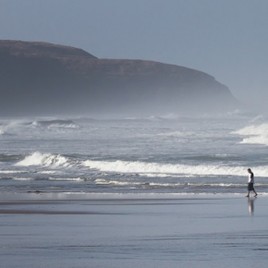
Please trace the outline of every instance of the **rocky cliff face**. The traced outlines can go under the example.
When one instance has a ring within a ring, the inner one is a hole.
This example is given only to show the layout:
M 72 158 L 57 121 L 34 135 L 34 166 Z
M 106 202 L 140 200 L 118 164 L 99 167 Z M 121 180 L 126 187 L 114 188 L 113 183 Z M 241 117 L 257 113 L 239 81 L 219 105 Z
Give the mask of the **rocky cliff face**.
M 236 102 L 228 88 L 218 82 L 211 76 L 202 72 L 183 67 L 155 62 L 139 60 L 126 60 L 100 59 L 80 49 L 52 44 L 37 42 L 7 41 L 0 41 L 0 115 L 50 114 L 61 113 L 74 114 L 84 113 L 88 114 L 92 113 L 99 114 L 111 113 L 118 114 L 154 114 L 224 110 L 235 106 Z

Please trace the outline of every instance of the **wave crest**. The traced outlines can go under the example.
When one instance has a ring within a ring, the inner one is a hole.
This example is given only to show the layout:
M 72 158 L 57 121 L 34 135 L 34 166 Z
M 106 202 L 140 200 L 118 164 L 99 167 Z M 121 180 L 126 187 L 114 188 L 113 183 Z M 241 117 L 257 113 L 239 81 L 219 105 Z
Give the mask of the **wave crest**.
M 241 143 L 246 144 L 259 144 L 268 146 L 268 123 L 261 123 L 263 124 L 255 125 L 251 125 L 238 130 L 232 133 L 242 136 L 246 136 L 242 139 Z
M 63 120 L 57 119 L 55 120 L 50 120 L 36 121 L 32 122 L 32 125 L 36 127 L 45 127 L 49 129 L 52 128 L 72 128 L 70 129 L 78 128 L 78 126 L 71 120 Z
M 65 167 L 71 166 L 67 158 L 61 155 L 55 155 L 47 153 L 34 152 L 34 153 L 28 156 L 27 156 L 22 160 L 17 163 L 16 166 L 40 166 L 51 167 L 55 168 L 64 166 Z
M 153 176 L 153 174 L 164 177 L 177 175 L 180 176 L 190 176 L 194 175 L 199 176 L 245 176 L 247 167 L 235 167 L 231 166 L 211 165 L 192 165 L 176 164 L 172 164 L 150 163 L 137 161 L 135 162 L 116 160 L 118 161 L 96 161 L 88 160 L 83 162 L 83 165 L 91 169 L 96 169 L 105 172 L 128 173 L 133 173 L 138 174 L 144 176 Z M 268 172 L 268 166 L 263 166 L 254 168 L 254 172 L 256 172 L 256 175 L 266 177 Z

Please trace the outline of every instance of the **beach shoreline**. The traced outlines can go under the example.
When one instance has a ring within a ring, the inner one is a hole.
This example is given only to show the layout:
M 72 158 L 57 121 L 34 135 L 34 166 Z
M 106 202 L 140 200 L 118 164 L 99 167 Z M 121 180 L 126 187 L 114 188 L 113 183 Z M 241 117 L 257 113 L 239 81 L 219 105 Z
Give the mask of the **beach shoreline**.
M 260 196 L 256 198 L 246 198 L 242 195 L 194 195 L 160 196 L 136 196 L 128 194 L 123 196 L 111 198 L 111 195 L 97 195 L 69 194 L 54 195 L 42 193 L 19 193 L 0 198 L 0 213 L 1 225 L 0 234 L 1 264 L 7 268 L 42 267 L 46 266 L 51 267 L 81 268 L 86 267 L 134 267 L 138 265 L 146 267 L 226 267 L 249 267 L 254 264 L 258 267 L 267 267 L 268 238 L 267 234 L 268 224 L 268 196 Z
M 202 199 L 206 198 L 215 199 L 223 198 L 224 199 L 235 198 L 239 198 L 246 197 L 247 192 L 243 193 L 210 193 L 204 192 L 196 193 L 180 192 L 176 193 L 172 192 L 133 192 L 134 193 L 128 192 L 124 193 L 120 192 L 75 192 L 76 191 L 68 192 L 53 192 L 39 191 L 17 192 L 12 192 L 9 191 L 5 192 L 0 192 L 0 202 L 8 201 L 25 200 L 53 200 L 57 201 L 70 200 L 123 200 L 127 199 L 134 200 L 161 200 L 165 199 L 169 200 L 184 199 Z M 264 192 L 259 192 L 257 197 L 268 198 L 268 193 Z M 252 193 L 249 197 L 254 197 Z
M 195 194 L 188 194 L 160 193 L 138 194 L 124 193 L 126 194 L 118 193 L 57 193 L 31 192 L 32 193 L 11 193 L 7 192 L 0 195 L 0 214 L 30 214 L 73 215 L 94 214 L 90 211 L 77 209 L 81 204 L 86 204 L 89 206 L 96 204 L 100 205 L 111 204 L 118 204 L 123 206 L 127 204 L 140 205 L 178 204 L 185 204 L 186 202 L 201 203 L 206 201 L 209 202 L 217 202 L 221 200 L 227 202 L 233 201 L 236 202 L 246 200 L 249 206 L 253 206 L 257 198 L 252 195 L 248 198 L 242 194 L 209 194 L 205 193 Z M 264 203 L 266 199 L 268 203 L 268 195 L 258 195 L 258 199 L 262 198 Z M 66 210 L 51 210 L 50 208 L 62 207 L 64 206 Z M 76 206 L 76 210 L 68 209 L 68 205 L 70 207 Z M 249 211 L 254 211 L 254 208 L 249 207 Z M 12 209 L 7 209 L 8 207 L 12 207 Z M 35 209 L 40 208 L 46 208 L 44 209 Z M 30 207 L 36 207 L 33 209 Z

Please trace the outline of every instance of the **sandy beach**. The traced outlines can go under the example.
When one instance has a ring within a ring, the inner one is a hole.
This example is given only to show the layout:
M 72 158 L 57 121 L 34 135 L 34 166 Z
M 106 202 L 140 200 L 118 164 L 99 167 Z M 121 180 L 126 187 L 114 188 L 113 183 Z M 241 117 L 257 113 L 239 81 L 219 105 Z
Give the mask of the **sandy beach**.
M 1 237 L 0 241 L 1 267 L 9 268 L 40 267 L 75 267 L 79 268 L 90 267 L 224 267 L 267 267 L 268 257 L 268 197 L 260 197 L 253 199 L 248 199 L 242 196 L 195 196 L 164 198 L 136 198 L 132 197 L 110 198 L 91 198 L 87 196 L 61 196 L 56 198 L 43 194 L 26 194 L 21 196 L 2 197 L 0 204 L 1 227 L 0 232 Z

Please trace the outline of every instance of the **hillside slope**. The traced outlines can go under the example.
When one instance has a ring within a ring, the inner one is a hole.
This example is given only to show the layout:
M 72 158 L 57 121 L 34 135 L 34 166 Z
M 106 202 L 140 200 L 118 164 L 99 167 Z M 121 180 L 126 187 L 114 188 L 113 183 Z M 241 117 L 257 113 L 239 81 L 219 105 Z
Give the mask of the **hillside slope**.
M 139 60 L 99 59 L 81 49 L 41 42 L 29 42 L 0 40 L 0 115 L 29 115 L 34 114 L 38 115 L 59 114 L 88 114 L 92 113 L 97 114 L 144 114 L 181 113 L 193 113 L 203 111 L 220 111 L 233 108 L 238 104 L 227 87 L 218 82 L 211 76 L 202 72 L 184 67 L 156 62 Z

